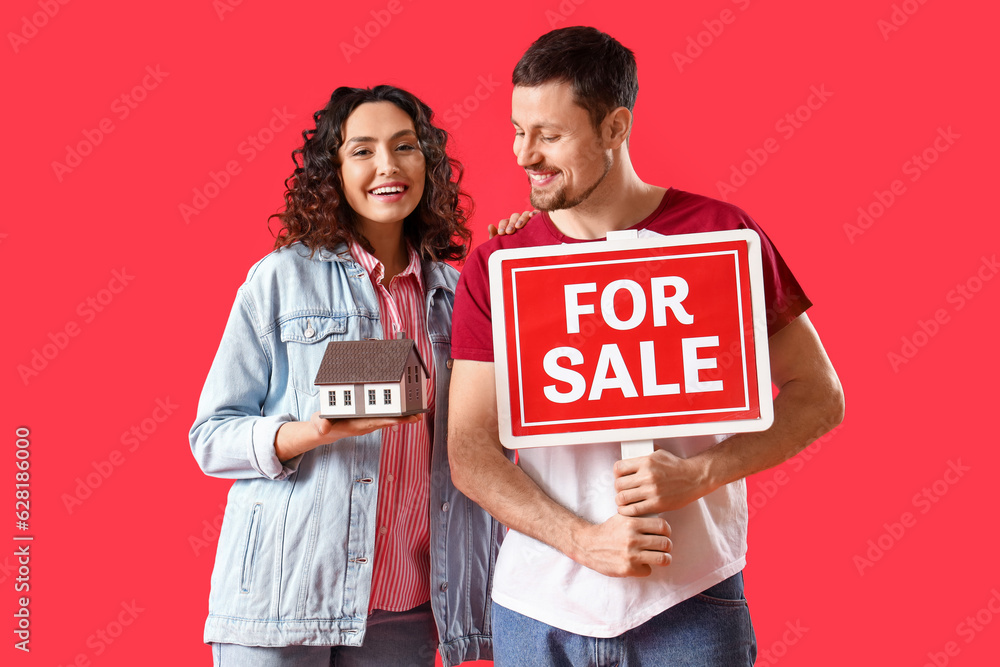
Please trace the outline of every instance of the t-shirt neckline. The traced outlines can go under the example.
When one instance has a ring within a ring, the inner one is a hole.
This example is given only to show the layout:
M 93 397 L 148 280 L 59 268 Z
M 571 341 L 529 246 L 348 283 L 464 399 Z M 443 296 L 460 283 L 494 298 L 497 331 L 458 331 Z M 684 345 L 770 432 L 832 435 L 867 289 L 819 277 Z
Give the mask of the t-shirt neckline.
M 540 213 L 541 220 L 552 237 L 553 236 L 558 243 L 582 243 L 605 240 L 606 239 L 581 239 L 564 235 L 555 225 L 549 216 L 547 210 Z M 656 209 L 643 219 L 637 223 L 626 229 L 632 230 L 641 230 L 645 228 L 661 215 L 664 210 L 669 204 L 675 189 L 669 186 L 664 193 L 659 204 Z

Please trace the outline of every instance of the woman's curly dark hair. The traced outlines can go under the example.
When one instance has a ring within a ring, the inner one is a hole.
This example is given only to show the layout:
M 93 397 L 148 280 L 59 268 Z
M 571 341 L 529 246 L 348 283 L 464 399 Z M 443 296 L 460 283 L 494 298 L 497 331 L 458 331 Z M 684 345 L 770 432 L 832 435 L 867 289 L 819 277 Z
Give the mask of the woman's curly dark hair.
M 403 234 L 424 260 L 461 260 L 466 256 L 471 240 L 471 233 L 466 226 L 467 214 L 471 213 L 471 200 L 460 189 L 462 166 L 446 154 L 447 133 L 431 124 L 432 110 L 411 93 L 392 86 L 380 85 L 370 89 L 339 87 L 333 93 L 327 106 L 313 115 L 316 128 L 303 131 L 304 145 L 291 154 L 297 168 L 285 182 L 285 210 L 269 217 L 279 219 L 282 225 L 276 236 L 275 249 L 300 242 L 314 252 L 321 248 L 332 250 L 339 244 L 355 239 L 371 253 L 373 247 L 362 234 L 354 212 L 345 199 L 340 178 L 339 150 L 343 142 L 343 124 L 356 108 L 364 103 L 391 102 L 408 114 L 413 121 L 420 149 L 425 158 L 426 170 L 423 196 L 417 207 L 404 221 Z

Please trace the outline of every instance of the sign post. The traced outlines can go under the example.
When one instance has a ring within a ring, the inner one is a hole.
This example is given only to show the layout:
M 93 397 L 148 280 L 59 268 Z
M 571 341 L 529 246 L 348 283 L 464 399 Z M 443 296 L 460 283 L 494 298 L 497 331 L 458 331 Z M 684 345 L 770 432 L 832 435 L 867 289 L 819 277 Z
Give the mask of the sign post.
M 621 441 L 625 458 L 652 452 L 652 439 L 659 438 L 766 430 L 773 420 L 759 237 L 751 229 L 684 235 L 610 235 L 607 241 L 505 250 L 494 253 L 489 262 L 500 434 L 502 444 L 511 448 Z
M 647 456 L 653 453 L 654 449 L 654 443 L 652 439 L 644 439 L 640 440 L 624 441 L 621 444 L 621 459 L 626 459 Z M 638 239 L 638 230 L 622 230 L 620 231 L 613 231 L 608 233 L 606 239 L 610 241 L 621 240 L 634 240 Z

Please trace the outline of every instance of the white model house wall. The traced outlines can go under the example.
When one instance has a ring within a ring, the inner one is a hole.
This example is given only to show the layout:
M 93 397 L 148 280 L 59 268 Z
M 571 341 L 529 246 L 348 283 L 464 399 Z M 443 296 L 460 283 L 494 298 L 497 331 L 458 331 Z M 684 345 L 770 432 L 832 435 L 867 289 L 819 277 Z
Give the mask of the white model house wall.
M 400 383 L 381 383 L 326 385 L 322 386 L 320 391 L 321 409 L 321 416 L 325 418 L 338 418 L 371 415 L 399 414 L 404 411 L 401 406 L 401 398 Z
M 358 390 L 362 385 L 348 384 L 340 385 L 322 385 L 320 391 L 321 417 L 327 418 L 356 416 L 363 413 L 358 413 Z
M 369 383 L 364 385 L 363 394 L 363 405 L 359 406 L 362 410 L 359 414 L 373 415 L 388 414 L 398 414 L 402 412 L 400 401 L 400 382 L 393 383 Z

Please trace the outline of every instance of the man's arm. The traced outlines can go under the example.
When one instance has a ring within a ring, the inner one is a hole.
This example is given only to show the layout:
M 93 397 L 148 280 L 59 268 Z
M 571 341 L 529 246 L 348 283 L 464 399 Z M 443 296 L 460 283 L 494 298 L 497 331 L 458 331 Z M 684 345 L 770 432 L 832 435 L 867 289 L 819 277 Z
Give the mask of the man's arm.
M 780 390 L 774 402 L 774 423 L 764 432 L 737 434 L 691 458 L 683 459 L 660 449 L 649 456 L 619 461 L 615 466 L 617 501 L 622 515 L 635 516 L 680 508 L 726 484 L 782 463 L 841 422 L 844 414 L 844 397 L 839 380 L 814 328 L 806 315 L 802 314 L 768 339 L 772 381 Z
M 507 527 L 546 543 L 583 565 L 609 576 L 648 576 L 653 565 L 668 565 L 670 561 L 670 528 L 662 518 L 632 518 L 617 514 L 601 524 L 592 524 L 555 502 L 529 477 L 505 456 L 498 435 L 494 364 L 485 362 L 456 360 L 452 372 L 450 395 L 448 451 L 452 477 L 456 487 Z

